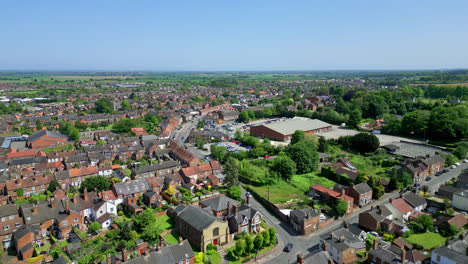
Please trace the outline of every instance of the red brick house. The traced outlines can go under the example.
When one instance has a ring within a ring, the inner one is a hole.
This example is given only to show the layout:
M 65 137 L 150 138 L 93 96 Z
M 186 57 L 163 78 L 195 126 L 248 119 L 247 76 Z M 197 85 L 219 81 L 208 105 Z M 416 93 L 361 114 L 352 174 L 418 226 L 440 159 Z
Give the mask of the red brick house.
M 318 184 L 315 185 L 311 186 L 310 187 L 310 191 L 318 195 L 324 200 L 331 202 L 335 202 L 338 199 L 343 200 L 347 202 L 348 206 L 346 214 L 352 213 L 354 204 L 354 200 L 351 196 L 346 195 L 344 190 L 340 193 L 338 192 L 325 187 Z

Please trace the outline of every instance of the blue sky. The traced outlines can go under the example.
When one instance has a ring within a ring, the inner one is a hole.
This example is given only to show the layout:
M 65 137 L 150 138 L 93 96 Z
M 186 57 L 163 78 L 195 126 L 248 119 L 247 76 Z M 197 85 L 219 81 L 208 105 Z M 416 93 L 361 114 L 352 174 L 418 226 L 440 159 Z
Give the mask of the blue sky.
M 468 1 L 378 1 L 374 0 L 364 1 L 357 0 L 259 1 L 254 0 L 180 1 L 135 0 L 51 1 L 4 1 L 1 6 L 0 70 L 136 70 L 171 71 L 192 70 L 196 71 L 225 70 L 316 70 L 395 69 L 431 69 L 468 68 Z

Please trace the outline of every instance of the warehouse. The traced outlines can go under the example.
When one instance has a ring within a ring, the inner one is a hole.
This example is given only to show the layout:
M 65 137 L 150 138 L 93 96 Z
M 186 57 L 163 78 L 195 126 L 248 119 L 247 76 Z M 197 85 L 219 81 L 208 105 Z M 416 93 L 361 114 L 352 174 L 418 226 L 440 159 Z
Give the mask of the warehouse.
M 297 130 L 302 130 L 306 134 L 315 134 L 321 132 L 326 132 L 332 130 L 332 125 L 316 119 L 313 119 L 296 117 L 295 118 L 280 122 L 273 123 L 256 126 L 250 128 L 250 135 L 258 137 L 262 137 L 280 141 L 287 141 L 291 139 L 293 133 Z

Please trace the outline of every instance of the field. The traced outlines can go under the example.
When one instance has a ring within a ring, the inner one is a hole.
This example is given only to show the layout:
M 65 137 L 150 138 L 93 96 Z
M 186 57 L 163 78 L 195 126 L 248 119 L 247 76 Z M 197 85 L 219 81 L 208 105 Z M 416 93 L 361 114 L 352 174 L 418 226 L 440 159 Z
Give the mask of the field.
M 405 239 L 408 242 L 412 244 L 416 244 L 421 246 L 425 249 L 432 249 L 444 244 L 446 240 L 447 239 L 441 236 L 441 235 L 437 233 L 427 232 L 428 233 L 416 234 L 410 235 L 409 237 Z
M 172 221 L 169 216 L 165 215 L 159 217 L 157 217 L 156 221 L 159 226 L 165 231 L 166 230 L 172 229 L 174 226 L 173 222 Z
M 309 191 L 309 186 L 316 184 L 319 184 L 325 187 L 330 188 L 334 186 L 335 182 L 324 177 L 322 177 L 318 176 L 313 173 L 307 173 L 309 174 L 297 175 L 293 176 L 290 182 L 293 186 L 305 193 Z
M 270 192 L 270 202 L 275 204 L 279 204 L 284 203 L 292 199 L 296 199 L 303 200 L 308 198 L 301 189 L 299 189 L 284 181 L 281 180 L 269 186 L 268 185 L 257 187 L 259 186 L 246 185 L 249 187 L 262 197 L 268 199 L 268 192 Z
M 379 166 L 374 166 L 371 159 L 367 157 L 364 157 L 360 155 L 352 155 L 350 158 L 351 163 L 357 168 L 359 173 L 363 173 L 366 175 L 370 176 L 374 176 L 378 178 L 384 178 L 388 180 L 390 180 L 390 175 L 385 174 L 386 171 L 390 169 L 390 168 L 383 167 Z

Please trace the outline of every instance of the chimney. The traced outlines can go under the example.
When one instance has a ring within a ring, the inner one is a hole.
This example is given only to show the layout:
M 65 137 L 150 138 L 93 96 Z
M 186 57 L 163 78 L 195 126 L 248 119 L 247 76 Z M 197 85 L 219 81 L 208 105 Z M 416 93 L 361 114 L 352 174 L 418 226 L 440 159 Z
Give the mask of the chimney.
M 68 215 L 70 212 L 69 206 L 69 202 L 67 199 L 65 202 L 65 211 Z
M 327 251 L 327 243 L 325 241 L 322 243 L 322 247 L 323 251 Z
M 391 198 L 389 198 L 389 203 L 392 203 L 393 199 Z
M 87 201 L 88 199 L 88 194 L 86 186 L 84 189 L 83 197 L 84 195 L 84 200 Z
M 349 225 L 347 221 L 343 221 L 343 227 L 347 229 L 349 229 Z
M 78 198 L 76 194 L 74 194 L 72 198 L 73 203 L 76 204 L 77 204 Z
M 227 207 L 227 216 L 229 217 L 231 214 L 231 210 L 230 203 L 228 200 Z
M 237 213 L 237 208 L 238 210 L 237 206 L 234 205 L 233 207 L 234 215 L 236 218 L 238 214 Z
M 311 211 L 309 210 L 307 214 L 307 219 L 311 219 Z
M 251 195 L 248 191 L 246 194 L 246 201 L 247 205 L 250 205 L 250 199 Z
M 107 263 L 107 264 L 111 264 L 112 262 L 110 253 L 108 253 L 106 257 Z
M 406 251 L 403 249 L 402 251 L 401 262 L 404 263 L 405 263 L 406 255 Z
M 128 258 L 126 249 L 124 248 L 122 251 L 122 260 L 123 262 L 127 262 Z
M 345 196 L 345 191 L 346 190 L 342 189 L 342 196 Z
M 373 242 L 373 247 L 372 248 L 373 250 L 377 249 L 377 244 L 378 246 L 377 239 L 374 239 Z
M 304 262 L 304 255 L 301 253 L 300 252 L 297 256 L 297 264 L 303 264 Z
M 352 188 L 354 187 L 354 184 L 352 183 L 351 182 L 349 186 Z
M 55 199 L 53 198 L 51 199 L 50 200 L 50 206 L 51 208 L 55 208 Z
M 344 234 L 341 234 L 339 240 L 340 242 L 344 242 Z
M 36 205 L 33 205 L 33 213 L 38 213 L 38 211 Z
M 182 245 L 183 241 L 183 240 L 182 236 L 179 236 L 179 245 Z

